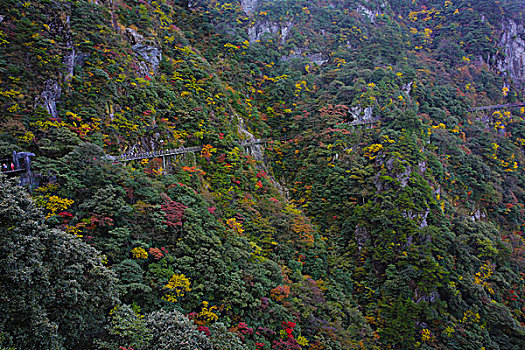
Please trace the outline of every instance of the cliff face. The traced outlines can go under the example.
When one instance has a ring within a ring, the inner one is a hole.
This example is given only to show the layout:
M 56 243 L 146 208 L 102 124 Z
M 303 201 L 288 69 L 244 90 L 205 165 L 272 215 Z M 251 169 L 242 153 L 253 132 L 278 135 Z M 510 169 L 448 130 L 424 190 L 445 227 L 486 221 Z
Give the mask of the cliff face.
M 504 57 L 498 60 L 497 65 L 499 70 L 506 73 L 508 77 L 514 81 L 522 90 L 525 86 L 525 30 L 524 26 L 511 19 L 507 19 L 502 23 L 503 33 L 500 40 L 499 45 L 503 51 Z
M 241 4 L 242 8 L 247 15 L 251 15 L 257 8 L 258 4 L 258 0 L 241 0 Z

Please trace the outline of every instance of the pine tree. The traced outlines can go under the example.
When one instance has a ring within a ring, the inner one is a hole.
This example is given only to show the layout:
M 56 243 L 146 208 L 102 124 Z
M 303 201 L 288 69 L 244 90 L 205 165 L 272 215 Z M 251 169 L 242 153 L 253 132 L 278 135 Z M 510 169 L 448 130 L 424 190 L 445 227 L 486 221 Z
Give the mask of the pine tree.
M 6 345 L 15 346 L 20 349 L 69 349 L 87 346 L 96 335 L 105 319 L 105 315 L 116 301 L 116 295 L 114 287 L 115 279 L 111 272 L 103 266 L 99 252 L 74 236 L 59 230 L 48 228 L 43 221 L 43 216 L 24 189 L 0 174 L 0 310 L 0 331 L 3 335 Z

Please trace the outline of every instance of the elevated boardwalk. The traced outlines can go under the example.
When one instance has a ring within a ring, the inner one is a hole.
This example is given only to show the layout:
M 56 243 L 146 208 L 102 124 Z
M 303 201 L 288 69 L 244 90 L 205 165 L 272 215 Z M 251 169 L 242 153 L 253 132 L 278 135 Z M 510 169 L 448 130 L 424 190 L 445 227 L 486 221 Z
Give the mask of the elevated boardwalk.
M 162 158 L 190 153 L 200 152 L 202 150 L 202 146 L 197 146 L 193 147 L 181 147 L 173 149 L 162 150 L 149 152 L 129 153 L 122 154 L 111 159 L 117 162 L 125 162 L 135 160 L 149 159 L 156 158 Z M 254 139 L 252 140 L 246 140 L 237 142 L 238 145 L 242 147 L 249 147 L 253 145 L 262 144 L 266 143 L 270 140 L 264 139 Z
M 237 142 L 237 144 L 243 147 L 249 147 L 253 145 L 262 144 L 264 144 L 272 140 L 270 139 L 254 139 L 250 140 L 245 140 Z
M 181 147 L 173 149 L 162 150 L 149 152 L 129 153 L 125 153 L 114 157 L 109 155 L 107 158 L 116 162 L 126 162 L 136 160 L 159 158 L 163 158 L 191 153 L 199 152 L 202 150 L 202 146 L 197 146 L 193 147 Z M 235 143 L 241 147 L 248 148 L 255 145 L 265 144 L 271 141 L 285 141 L 291 138 L 282 138 L 277 140 L 269 139 L 253 139 L 239 141 Z M 380 120 L 354 121 L 347 124 L 351 126 L 369 125 L 378 123 Z
M 359 121 L 359 120 L 348 123 L 348 125 L 352 126 L 369 125 L 376 124 L 380 122 L 380 119 L 372 119 L 370 120 L 363 120 Z
M 499 109 L 514 108 L 525 107 L 525 102 L 519 102 L 515 103 L 510 103 L 506 104 L 492 105 L 476 107 L 471 108 L 467 111 L 471 112 L 474 111 L 488 110 Z
M 202 150 L 202 146 L 198 146 L 194 147 L 183 147 L 172 149 L 162 150 L 150 152 L 130 153 L 125 153 L 115 157 L 114 161 L 119 162 L 123 162 L 135 160 L 149 159 L 154 158 L 159 158 L 171 156 L 175 156 L 184 154 L 189 153 L 198 152 Z
M 1 173 L 9 176 L 27 172 L 27 169 L 23 168 L 22 169 L 18 169 L 5 171 L 1 171 Z

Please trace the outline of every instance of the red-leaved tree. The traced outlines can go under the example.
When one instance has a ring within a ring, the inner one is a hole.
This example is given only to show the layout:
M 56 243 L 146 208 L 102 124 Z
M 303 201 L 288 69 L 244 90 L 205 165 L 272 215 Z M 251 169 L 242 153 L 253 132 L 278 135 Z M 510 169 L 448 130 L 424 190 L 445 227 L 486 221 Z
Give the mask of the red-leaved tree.
M 182 220 L 184 216 L 184 212 L 188 207 L 181 203 L 174 201 L 166 194 L 161 194 L 162 199 L 164 200 L 164 204 L 161 205 L 161 208 L 164 212 L 166 216 L 166 220 L 163 222 L 169 227 L 183 226 Z

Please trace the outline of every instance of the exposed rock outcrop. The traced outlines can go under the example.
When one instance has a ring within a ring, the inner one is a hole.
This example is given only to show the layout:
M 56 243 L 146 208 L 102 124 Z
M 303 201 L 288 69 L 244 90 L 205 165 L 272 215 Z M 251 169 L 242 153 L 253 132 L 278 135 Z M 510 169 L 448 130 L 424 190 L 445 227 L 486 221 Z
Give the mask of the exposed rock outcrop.
M 89 56 L 89 54 L 85 54 L 75 49 L 75 45 L 73 45 L 73 41 L 71 33 L 70 24 L 70 16 L 66 16 L 65 29 L 66 34 L 64 40 L 65 38 L 65 45 L 68 51 L 64 55 L 63 61 L 65 70 L 65 80 L 68 81 L 73 77 L 75 67 L 83 65 L 86 60 Z
M 140 43 L 144 42 L 144 37 L 140 34 L 138 33 L 134 30 L 130 28 L 126 28 L 124 32 L 125 37 L 128 42 L 132 45 L 140 44 Z
M 247 148 L 249 153 L 253 156 L 256 161 L 264 163 L 264 151 L 263 146 L 264 145 L 255 143 L 248 147 Z M 245 122 L 243 118 L 242 117 L 238 117 L 238 128 L 239 134 L 241 134 L 245 136 L 247 140 L 254 141 L 255 141 L 255 139 L 254 135 L 247 130 L 245 126 Z
M 481 219 L 486 217 L 486 214 L 478 208 L 472 214 L 471 212 L 470 219 L 473 221 L 480 221 Z
M 250 43 L 253 43 L 257 41 L 262 39 L 266 35 L 275 36 L 279 37 L 281 44 L 284 44 L 288 38 L 289 33 L 293 25 L 291 21 L 284 22 L 264 21 L 258 21 L 253 24 L 248 30 L 248 34 Z
M 281 44 L 284 44 L 286 41 L 288 37 L 290 31 L 293 25 L 291 21 L 288 21 L 281 25 Z
M 262 39 L 266 36 L 270 36 L 278 39 L 281 45 L 284 45 L 288 39 L 290 32 L 293 27 L 293 22 L 291 21 L 282 22 L 272 21 L 258 21 L 248 28 L 248 35 L 250 43 L 254 43 Z M 302 47 L 304 48 L 298 48 L 288 55 L 282 56 L 281 61 L 289 61 L 295 59 L 304 59 L 310 63 L 314 63 L 320 66 L 321 65 L 328 61 L 328 57 L 322 53 L 318 52 L 309 52 L 308 48 Z
M 424 228 L 428 226 L 428 224 L 427 219 L 430 212 L 430 211 L 429 207 L 423 212 L 419 212 L 421 213 L 410 211 L 412 210 L 404 210 L 402 213 L 403 217 L 407 219 L 413 220 L 418 222 L 420 228 Z M 430 241 L 430 237 L 425 237 L 424 241 L 425 240 Z
M 503 33 L 499 43 L 503 50 L 504 57 L 497 60 L 497 66 L 499 70 L 506 73 L 521 89 L 525 88 L 525 29 L 523 24 L 517 24 L 513 19 L 508 19 L 503 22 Z
M 366 228 L 366 227 L 359 225 L 357 225 L 355 230 L 354 233 L 356 242 L 359 250 L 360 250 L 366 246 L 367 242 L 367 241 L 371 239 L 371 237 Z
M 261 39 L 263 36 L 268 34 L 273 36 L 278 35 L 276 36 L 281 36 L 281 29 L 278 22 L 263 21 L 259 22 L 256 22 L 252 27 L 248 28 L 248 34 L 250 43 L 253 43 Z
M 151 71 L 156 72 L 158 68 L 162 58 L 162 52 L 160 48 L 143 44 L 137 44 L 132 46 L 133 51 L 147 63 L 151 69 Z
M 379 16 L 379 12 L 367 8 L 361 5 L 359 5 L 357 11 L 365 14 L 373 24 L 375 23 L 375 19 L 378 14 Z
M 409 82 L 407 83 L 402 85 L 401 88 L 402 92 L 404 92 L 409 99 L 409 100 L 411 99 L 411 95 L 410 95 L 412 88 L 413 82 Z
M 311 63 L 314 63 L 320 66 L 329 60 L 327 59 L 329 58 L 325 57 L 322 53 L 307 53 L 307 49 L 301 48 L 294 50 L 290 55 L 281 57 L 283 58 L 280 59 L 284 61 L 289 61 L 295 59 L 304 59 Z
M 141 74 L 146 75 L 151 71 L 155 74 L 162 59 L 162 51 L 159 47 L 148 44 L 142 35 L 138 33 L 134 30 L 130 28 L 126 28 L 125 33 L 126 38 L 131 45 L 132 45 L 132 49 L 136 55 L 142 59 L 146 63 L 141 65 Z
M 357 106 L 353 107 L 350 107 L 349 110 L 350 115 L 353 117 L 353 121 L 360 122 L 371 121 L 375 119 L 376 119 L 373 115 L 373 109 L 372 107 L 368 107 L 364 108 Z
M 247 15 L 252 15 L 250 14 L 254 13 L 258 6 L 258 0 L 240 0 L 242 8 Z
M 63 52 L 63 66 L 60 70 L 60 72 L 64 77 L 66 81 L 69 81 L 74 74 L 74 69 L 77 62 L 77 52 L 73 43 L 73 36 L 71 30 L 71 16 L 66 12 L 60 12 L 48 14 L 50 22 L 49 23 L 49 34 L 56 43 L 55 48 Z
M 41 106 L 46 109 L 51 116 L 55 118 L 58 116 L 56 105 L 57 101 L 60 97 L 62 89 L 56 80 L 49 79 L 44 82 L 42 94 L 36 99 L 35 104 L 37 106 Z

